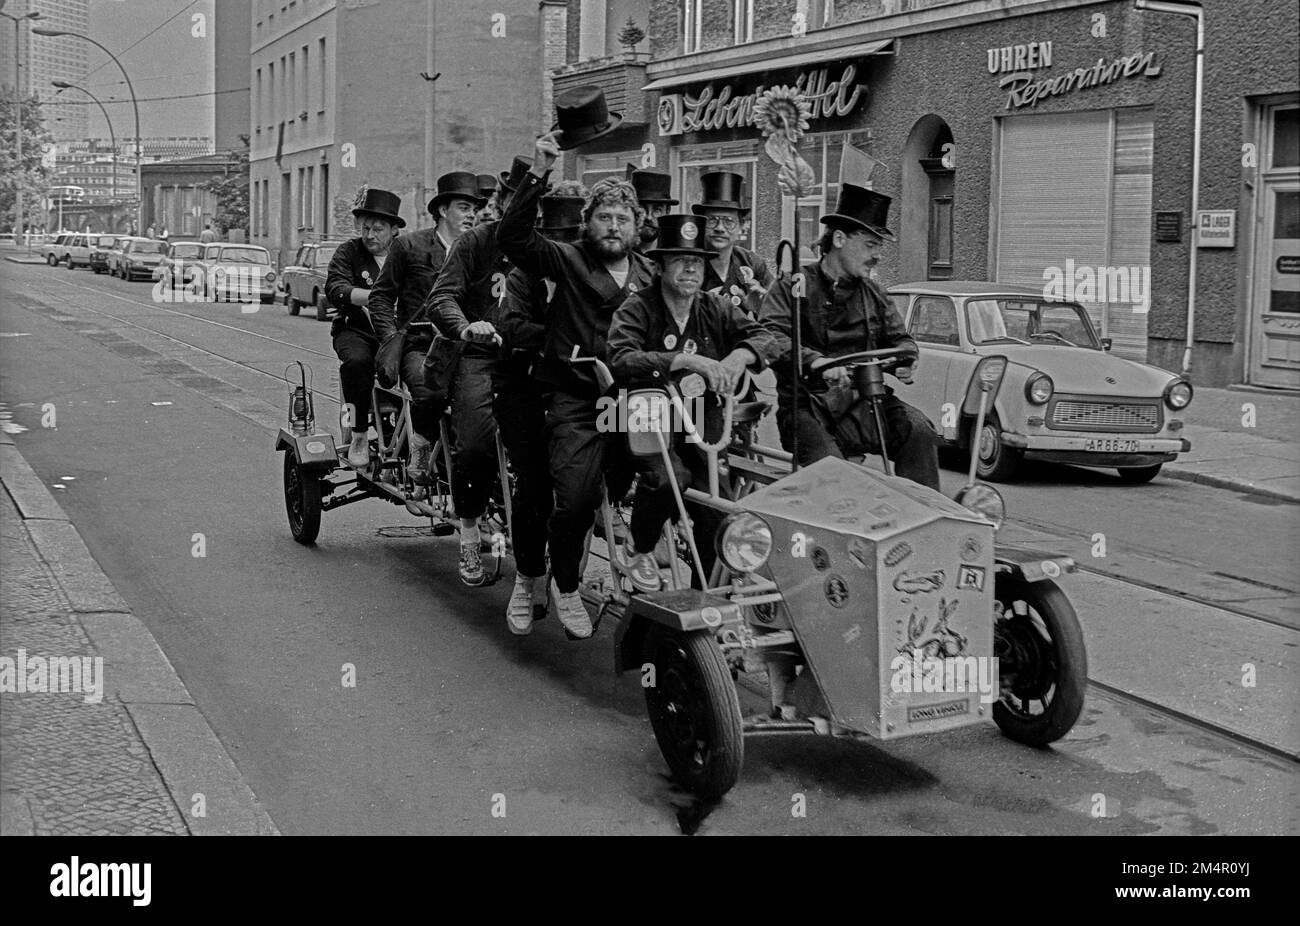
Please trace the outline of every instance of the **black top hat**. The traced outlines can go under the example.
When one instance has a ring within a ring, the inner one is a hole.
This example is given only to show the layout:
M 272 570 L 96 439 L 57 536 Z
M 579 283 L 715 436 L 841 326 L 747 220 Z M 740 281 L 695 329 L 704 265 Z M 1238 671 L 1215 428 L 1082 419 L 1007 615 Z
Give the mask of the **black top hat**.
M 454 171 L 443 175 L 437 179 L 437 193 L 429 202 L 427 208 L 429 213 L 436 216 L 437 207 L 450 200 L 458 198 L 473 201 L 475 208 L 481 207 L 487 199 L 480 194 L 477 175 L 463 171 Z
M 478 174 L 477 176 L 479 195 L 484 198 L 490 198 L 492 194 L 496 191 L 498 184 L 498 180 L 496 176 L 492 174 Z
M 583 224 L 582 214 L 586 202 L 582 197 L 546 195 L 541 198 L 541 211 L 539 229 L 545 232 L 578 227 Z
M 680 201 L 671 197 L 671 174 L 635 168 L 632 164 L 626 167 L 626 179 L 631 182 L 636 191 L 638 201 L 643 204 L 656 204 L 677 205 Z
M 501 171 L 500 176 L 500 185 L 505 188 L 507 192 L 514 193 L 522 180 L 531 168 L 533 163 L 531 158 L 515 156 L 509 171 Z
M 391 221 L 400 228 L 405 227 L 406 223 L 399 215 L 401 200 L 397 195 L 389 191 L 378 189 L 368 188 L 354 201 L 353 216 L 371 215 Z
M 881 193 L 848 183 L 842 183 L 835 211 L 821 217 L 820 221 L 833 228 L 864 229 L 887 241 L 896 241 L 896 236 L 886 227 L 891 198 Z
M 620 113 L 608 111 L 603 90 L 597 86 L 588 85 L 570 89 L 555 99 L 556 119 L 551 132 L 557 132 L 555 141 L 561 150 L 568 150 L 587 143 L 610 133 L 622 123 L 623 118 Z
M 665 256 L 686 254 L 709 258 L 717 256 L 717 251 L 708 248 L 705 243 L 703 226 L 693 214 L 666 214 L 657 218 L 658 230 L 658 239 L 656 247 L 645 252 L 647 256 L 656 259 Z
M 691 209 L 697 215 L 701 215 L 703 210 L 716 209 L 728 209 L 735 210 L 742 214 L 748 214 L 750 210 L 743 203 L 742 195 L 743 177 L 738 173 L 723 171 L 703 173 L 700 177 L 703 201 Z

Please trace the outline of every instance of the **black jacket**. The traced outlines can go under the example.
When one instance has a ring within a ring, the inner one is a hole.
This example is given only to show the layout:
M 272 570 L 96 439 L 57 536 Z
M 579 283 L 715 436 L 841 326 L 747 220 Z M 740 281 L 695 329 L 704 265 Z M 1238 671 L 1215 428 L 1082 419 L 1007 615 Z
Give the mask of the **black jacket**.
M 706 291 L 716 291 L 735 305 L 742 306 L 748 314 L 756 317 L 760 309 L 763 296 L 750 290 L 750 284 L 745 280 L 746 275 L 760 284 L 764 290 L 769 290 L 775 281 L 774 275 L 764 260 L 752 251 L 734 245 L 725 279 L 719 277 L 711 261 L 705 260 L 705 275 L 702 289 Z
M 654 267 L 646 257 L 630 252 L 628 277 L 623 288 L 616 283 L 598 254 L 584 242 L 576 245 L 548 240 L 534 228 L 539 200 L 546 187 L 542 179 L 529 172 L 511 198 L 496 233 L 502 251 L 518 268 L 535 277 L 552 279 L 556 288 L 547 312 L 547 325 L 541 362 L 535 376 L 545 387 L 593 399 L 601 394 L 592 364 L 573 366 L 568 362 L 576 346 L 580 356 L 606 359 L 606 339 L 611 317 L 629 294 L 644 289 L 654 278 Z
M 378 336 L 382 340 L 416 316 L 430 292 L 447 252 L 433 227 L 400 236 L 394 240 L 375 286 L 371 290 L 368 306 Z M 417 324 L 431 329 L 431 322 L 418 317 Z
M 511 267 L 497 245 L 497 222 L 490 222 L 476 227 L 457 238 L 446 257 L 432 289 L 425 301 L 424 316 L 432 320 L 440 333 L 455 342 L 460 342 L 464 331 L 472 321 L 487 320 L 495 325 L 505 293 L 505 281 Z M 464 345 L 464 356 L 496 356 L 496 345 L 472 343 Z
M 339 310 L 330 332 L 332 338 L 345 329 L 355 330 L 368 338 L 375 339 L 373 328 L 363 308 L 352 304 L 350 296 L 353 288 L 372 289 L 381 273 L 378 262 L 365 246 L 362 238 L 358 237 L 347 241 L 338 247 L 328 267 L 326 281 L 326 298 Z

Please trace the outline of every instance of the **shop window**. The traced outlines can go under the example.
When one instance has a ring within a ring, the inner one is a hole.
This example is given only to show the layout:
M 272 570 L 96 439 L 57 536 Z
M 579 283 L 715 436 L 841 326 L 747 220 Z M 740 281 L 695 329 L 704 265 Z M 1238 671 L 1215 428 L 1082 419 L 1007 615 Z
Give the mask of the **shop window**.
M 1278 108 L 1274 114 L 1270 165 L 1272 169 L 1300 167 L 1300 108 Z

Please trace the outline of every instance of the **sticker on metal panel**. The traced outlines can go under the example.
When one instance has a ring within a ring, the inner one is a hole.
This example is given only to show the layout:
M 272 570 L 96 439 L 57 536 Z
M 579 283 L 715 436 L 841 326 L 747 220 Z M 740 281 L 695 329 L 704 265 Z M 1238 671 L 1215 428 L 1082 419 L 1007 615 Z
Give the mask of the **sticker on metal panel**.
M 827 507 L 827 512 L 833 515 L 845 514 L 854 510 L 859 506 L 859 499 L 850 496 L 832 501 Z
M 325 444 L 319 441 L 311 441 L 306 444 L 306 448 L 309 453 L 316 454 L 324 453 L 326 449 Z
M 907 720 L 909 724 L 936 720 L 969 713 L 969 702 L 965 700 L 944 702 L 940 704 L 911 707 L 907 709 Z
M 815 569 L 820 572 L 829 569 L 831 562 L 828 552 L 823 548 L 818 546 L 813 548 L 811 552 L 811 560 Z
M 986 571 L 983 567 L 967 565 L 962 565 L 959 569 L 956 586 L 958 590 L 968 589 L 982 592 L 985 585 Z
M 863 538 L 855 537 L 850 540 L 848 548 L 849 557 L 860 569 L 871 570 L 873 561 L 872 548 Z
M 925 572 L 901 572 L 894 579 L 892 584 L 895 590 L 909 594 L 927 593 L 941 589 L 945 580 L 945 572 L 941 569 Z
M 976 537 L 972 536 L 968 536 L 963 542 L 961 548 L 961 559 L 964 561 L 974 561 L 979 559 L 982 553 L 982 546 Z
M 845 579 L 837 574 L 833 574 L 827 578 L 824 587 L 824 592 L 827 600 L 834 608 L 842 608 L 849 599 L 849 590 Z
M 895 566 L 899 564 L 912 554 L 913 548 L 907 542 L 903 541 L 895 545 L 888 550 L 885 555 L 884 560 L 885 565 L 891 567 Z

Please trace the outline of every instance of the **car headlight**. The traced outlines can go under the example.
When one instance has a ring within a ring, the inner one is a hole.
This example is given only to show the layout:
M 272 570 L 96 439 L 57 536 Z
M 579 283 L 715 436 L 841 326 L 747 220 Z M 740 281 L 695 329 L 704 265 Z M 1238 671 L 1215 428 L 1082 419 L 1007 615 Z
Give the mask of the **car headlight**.
M 1193 389 L 1189 381 L 1179 379 L 1171 381 L 1164 391 L 1164 400 L 1171 409 L 1180 410 L 1187 407 L 1193 398 Z
M 717 552 L 725 564 L 735 572 L 748 573 L 760 569 L 770 557 L 772 546 L 772 535 L 769 526 L 758 516 L 748 512 L 737 512 L 726 519 L 717 533 Z
M 1049 401 L 1054 391 L 1054 385 L 1051 379 L 1046 373 L 1036 372 L 1029 377 L 1025 384 L 1025 393 L 1027 400 L 1034 404 L 1042 405 Z

